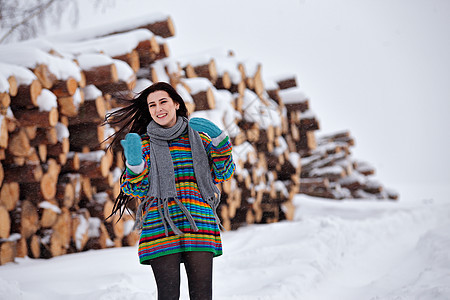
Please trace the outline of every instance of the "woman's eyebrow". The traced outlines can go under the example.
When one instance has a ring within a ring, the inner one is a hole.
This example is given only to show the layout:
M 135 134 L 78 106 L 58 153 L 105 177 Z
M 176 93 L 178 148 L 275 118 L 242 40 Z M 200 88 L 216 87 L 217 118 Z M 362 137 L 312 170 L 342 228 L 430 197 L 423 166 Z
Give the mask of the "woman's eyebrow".
M 164 97 L 160 99 L 157 101 L 161 101 L 167 99 L 167 97 Z M 148 104 L 155 103 L 155 101 L 151 101 L 149 102 L 148 103 Z

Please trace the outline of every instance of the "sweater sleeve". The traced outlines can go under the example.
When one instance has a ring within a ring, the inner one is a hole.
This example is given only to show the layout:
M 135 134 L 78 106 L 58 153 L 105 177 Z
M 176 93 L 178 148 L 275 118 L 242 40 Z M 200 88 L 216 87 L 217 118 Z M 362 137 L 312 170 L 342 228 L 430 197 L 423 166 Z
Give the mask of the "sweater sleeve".
M 230 179 L 234 173 L 235 169 L 235 165 L 232 158 L 232 146 L 229 140 L 229 137 L 224 134 L 214 139 L 212 139 L 207 135 L 203 133 L 200 133 L 203 143 L 211 163 L 212 173 L 213 179 L 216 184 Z
M 143 170 L 139 173 L 135 173 L 132 169 L 127 166 L 124 175 L 122 179 L 121 186 L 122 191 L 127 195 L 139 198 L 144 198 L 147 194 L 149 183 L 148 177 L 149 169 L 148 167 L 150 162 L 149 157 L 149 151 L 148 140 L 142 140 L 143 150 L 143 154 L 144 166 Z

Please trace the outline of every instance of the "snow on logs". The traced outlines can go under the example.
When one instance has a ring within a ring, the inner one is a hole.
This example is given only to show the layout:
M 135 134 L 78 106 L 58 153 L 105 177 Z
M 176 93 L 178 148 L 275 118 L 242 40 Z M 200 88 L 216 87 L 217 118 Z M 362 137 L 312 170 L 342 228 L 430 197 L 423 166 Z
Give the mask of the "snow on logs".
M 298 192 L 326 198 L 398 198 L 396 194 L 370 178 L 375 170 L 366 163 L 352 159 L 349 149 L 355 142 L 347 131 L 316 137 L 314 132 L 321 127 L 309 104 L 309 100 L 297 85 L 295 76 L 289 74 L 262 80 L 262 63 L 247 59 L 238 59 L 231 51 L 218 51 L 176 59 L 171 57 L 165 38 L 173 36 L 174 30 L 170 16 L 157 14 L 63 37 L 54 37 L 47 41 L 37 40 L 0 48 L 0 265 L 12 261 L 17 257 L 47 258 L 85 250 L 135 245 L 139 237 L 138 233 L 131 230 L 134 220 L 133 214 L 127 214 L 120 221 L 116 216 L 108 217 L 120 188 L 119 180 L 123 167 L 121 148 L 106 153 L 104 141 L 115 129 L 101 126 L 107 111 L 126 105 L 128 101 L 119 101 L 117 96 L 131 96 L 156 81 L 170 82 L 183 97 L 190 115 L 210 119 L 228 133 L 233 145 L 233 157 L 236 164 L 235 177 L 218 185 L 223 193 L 218 212 L 225 229 L 235 229 L 244 224 L 276 222 L 294 217 L 293 197 Z M 129 204 L 129 212 L 135 212 L 138 202 Z

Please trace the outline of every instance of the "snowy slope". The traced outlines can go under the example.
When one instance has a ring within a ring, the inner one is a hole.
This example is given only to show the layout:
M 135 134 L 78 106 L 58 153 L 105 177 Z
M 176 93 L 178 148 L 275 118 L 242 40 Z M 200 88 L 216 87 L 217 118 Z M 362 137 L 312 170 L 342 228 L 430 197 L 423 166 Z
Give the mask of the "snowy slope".
M 351 300 L 374 299 L 450 299 L 450 230 L 450 204 L 446 201 L 413 201 L 408 204 L 403 203 L 362 201 L 343 201 L 337 202 L 298 195 L 295 200 L 298 211 L 294 221 L 271 224 L 249 226 L 223 234 L 224 256 L 215 259 L 214 274 L 214 289 L 215 299 L 346 299 Z M 4 265 L 0 269 L 0 299 L 152 299 L 155 295 L 155 285 L 150 267 L 138 265 L 136 246 L 73 254 L 46 260 L 18 259 L 17 263 Z M 182 299 L 188 299 L 186 277 L 182 272 Z

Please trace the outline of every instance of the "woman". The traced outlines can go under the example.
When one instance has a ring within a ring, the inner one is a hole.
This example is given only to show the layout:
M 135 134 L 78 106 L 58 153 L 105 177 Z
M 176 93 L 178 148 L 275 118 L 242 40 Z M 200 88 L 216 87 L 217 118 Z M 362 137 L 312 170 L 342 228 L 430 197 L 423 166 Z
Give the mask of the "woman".
M 118 212 L 122 215 L 128 203 L 134 196 L 142 201 L 138 209 L 135 226 L 142 229 L 139 244 L 139 256 L 141 264 L 149 264 L 152 268 L 158 289 L 158 299 L 179 299 L 180 291 L 180 262 L 184 263 L 187 274 L 190 299 L 212 299 L 212 258 L 222 254 L 222 250 L 218 218 L 215 210 L 220 202 L 220 192 L 215 184 L 230 179 L 234 172 L 235 166 L 232 159 L 231 145 L 226 134 L 210 121 L 200 118 L 187 119 L 187 110 L 183 100 L 173 87 L 166 83 L 160 82 L 152 85 L 140 93 L 128 106 L 109 114 L 106 119 L 106 123 L 123 126 L 116 132 L 110 147 L 115 147 L 126 132 L 130 132 L 120 142 L 124 151 L 126 168 L 121 178 L 121 190 L 112 213 Z

